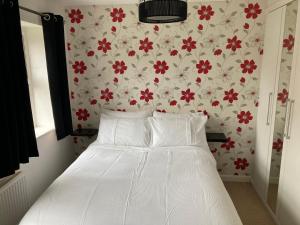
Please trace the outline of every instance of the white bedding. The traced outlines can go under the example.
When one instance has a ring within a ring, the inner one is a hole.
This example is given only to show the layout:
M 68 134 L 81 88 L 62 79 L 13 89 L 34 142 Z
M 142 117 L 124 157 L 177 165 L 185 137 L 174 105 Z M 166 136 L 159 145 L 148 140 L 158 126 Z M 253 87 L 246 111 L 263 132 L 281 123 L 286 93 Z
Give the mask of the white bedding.
M 105 146 L 94 143 L 52 184 L 33 206 L 21 221 L 20 225 L 238 225 L 242 224 L 230 198 L 216 170 L 215 160 L 207 148 L 187 147 L 142 148 Z

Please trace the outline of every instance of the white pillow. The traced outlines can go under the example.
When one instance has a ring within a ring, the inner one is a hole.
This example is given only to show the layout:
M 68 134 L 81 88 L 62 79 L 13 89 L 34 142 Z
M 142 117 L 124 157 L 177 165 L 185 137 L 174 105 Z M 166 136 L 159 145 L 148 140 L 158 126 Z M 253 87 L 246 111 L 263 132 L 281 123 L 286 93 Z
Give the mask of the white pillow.
M 153 146 L 172 146 L 177 145 L 181 146 L 188 145 L 198 146 L 208 148 L 206 136 L 205 125 L 207 121 L 207 117 L 202 113 L 190 113 L 184 114 L 164 113 L 154 112 L 153 118 L 157 120 L 150 119 L 150 124 L 153 132 L 152 137 L 152 142 Z M 185 129 L 190 129 L 189 137 Z M 180 123 L 182 127 L 178 127 Z M 175 124 L 171 125 L 172 121 Z M 173 138 L 177 136 L 178 139 Z M 174 134 L 175 131 L 178 134 Z M 163 122 L 167 120 L 168 122 Z M 166 132 L 162 134 L 162 132 Z M 168 140 L 171 139 L 171 141 Z
M 99 130 L 97 140 L 100 144 L 113 145 L 132 146 L 145 147 L 149 146 L 151 139 L 151 135 L 147 120 L 143 118 L 113 118 L 105 116 L 101 116 Z
M 113 111 L 109 109 L 102 109 L 101 112 L 102 115 L 105 115 L 110 117 L 119 118 L 146 118 L 152 116 L 152 110 L 139 111 L 135 112 L 129 112 L 117 111 Z

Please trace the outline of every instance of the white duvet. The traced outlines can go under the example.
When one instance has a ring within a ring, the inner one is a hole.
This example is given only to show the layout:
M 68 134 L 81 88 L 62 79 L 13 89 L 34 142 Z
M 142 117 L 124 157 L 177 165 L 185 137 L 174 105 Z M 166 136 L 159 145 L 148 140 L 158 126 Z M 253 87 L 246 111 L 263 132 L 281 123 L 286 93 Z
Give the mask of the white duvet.
M 197 147 L 186 147 L 158 148 L 154 149 L 107 146 L 92 144 L 46 191 L 33 206 L 21 221 L 20 225 L 238 225 L 242 224 L 230 198 L 217 172 L 214 158 L 208 150 Z

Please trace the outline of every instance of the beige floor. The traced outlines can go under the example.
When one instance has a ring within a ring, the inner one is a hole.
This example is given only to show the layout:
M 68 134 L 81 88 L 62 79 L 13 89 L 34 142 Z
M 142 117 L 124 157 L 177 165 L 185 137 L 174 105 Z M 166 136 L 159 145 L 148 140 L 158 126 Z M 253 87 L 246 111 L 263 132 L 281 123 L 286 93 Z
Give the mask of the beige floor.
M 276 225 L 273 220 L 267 209 L 266 209 L 258 196 L 250 183 L 227 182 L 225 182 L 225 186 L 234 203 L 236 208 L 243 223 L 243 225 Z

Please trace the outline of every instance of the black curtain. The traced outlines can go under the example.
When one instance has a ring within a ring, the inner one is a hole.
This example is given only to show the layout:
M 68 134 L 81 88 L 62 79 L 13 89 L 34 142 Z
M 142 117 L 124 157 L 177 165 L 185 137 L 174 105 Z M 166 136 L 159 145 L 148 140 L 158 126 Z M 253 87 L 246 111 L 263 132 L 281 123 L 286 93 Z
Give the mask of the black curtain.
M 1 124 L 0 163 L 0 178 L 13 174 L 17 170 L 19 169 L 19 164 L 28 162 L 30 157 L 38 156 L 37 146 L 34 129 L 29 93 L 29 89 L 22 41 L 22 36 L 20 22 L 20 18 L 18 2 L 17 0 L 5 0 L 0 2 L 0 76 L 1 80 L 0 95 L 0 102 L 1 106 L 0 113 Z
M 67 72 L 66 59 L 65 47 L 64 28 L 64 20 L 62 16 L 47 13 L 47 16 L 43 16 L 42 19 L 44 38 L 46 53 L 47 64 L 49 83 L 52 104 L 54 120 L 56 129 L 57 139 L 61 139 L 67 136 L 73 132 L 72 124 L 70 104 Z

